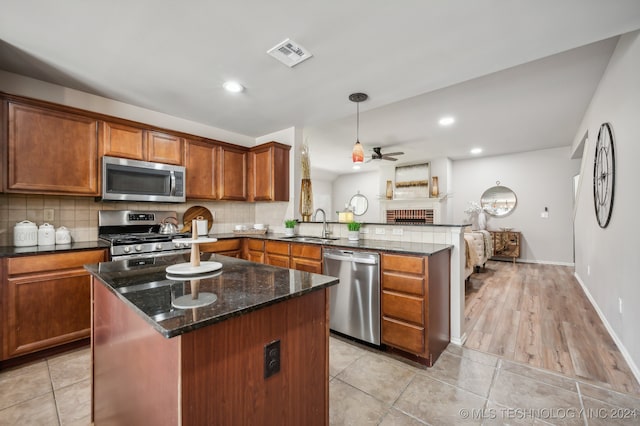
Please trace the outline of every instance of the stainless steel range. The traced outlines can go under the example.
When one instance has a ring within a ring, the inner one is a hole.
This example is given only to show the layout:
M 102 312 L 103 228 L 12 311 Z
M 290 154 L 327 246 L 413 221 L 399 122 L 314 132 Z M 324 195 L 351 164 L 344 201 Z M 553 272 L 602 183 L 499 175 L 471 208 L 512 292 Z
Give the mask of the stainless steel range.
M 98 233 L 101 240 L 109 242 L 111 260 L 123 260 L 137 258 L 151 258 L 166 255 L 175 254 L 190 253 L 190 245 L 173 241 L 178 238 L 191 238 L 191 233 L 184 233 L 180 232 L 169 234 L 159 232 L 162 224 L 169 218 L 177 219 L 177 213 L 173 211 L 139 211 L 126 210 L 122 211 L 99 211 L 98 224 Z

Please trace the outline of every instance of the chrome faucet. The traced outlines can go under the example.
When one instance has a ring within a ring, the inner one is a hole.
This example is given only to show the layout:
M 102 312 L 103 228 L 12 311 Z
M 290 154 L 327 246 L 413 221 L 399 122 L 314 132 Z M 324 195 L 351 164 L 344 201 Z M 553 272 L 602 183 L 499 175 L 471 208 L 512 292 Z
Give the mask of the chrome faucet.
M 312 219 L 314 222 L 316 221 L 317 213 L 320 212 L 323 214 L 323 223 L 322 234 L 322 238 L 328 238 L 328 237 L 330 233 L 328 229 L 326 219 L 326 215 L 325 211 L 321 208 L 317 208 L 319 209 L 316 209 L 313 215 Z

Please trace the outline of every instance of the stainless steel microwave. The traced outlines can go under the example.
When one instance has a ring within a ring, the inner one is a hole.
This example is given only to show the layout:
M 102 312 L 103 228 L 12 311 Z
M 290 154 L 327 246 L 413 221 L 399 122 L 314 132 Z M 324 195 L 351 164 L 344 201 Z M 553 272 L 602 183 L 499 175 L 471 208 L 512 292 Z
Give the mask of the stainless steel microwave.
M 102 159 L 102 200 L 163 202 L 186 202 L 185 187 L 185 167 L 181 166 L 149 162 L 105 156 Z

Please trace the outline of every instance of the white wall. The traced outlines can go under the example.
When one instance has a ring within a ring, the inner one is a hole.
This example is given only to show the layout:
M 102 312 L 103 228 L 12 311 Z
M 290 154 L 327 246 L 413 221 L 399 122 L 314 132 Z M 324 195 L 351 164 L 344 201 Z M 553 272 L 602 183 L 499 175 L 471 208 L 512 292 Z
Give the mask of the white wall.
M 453 162 L 453 192 L 451 204 L 453 223 L 470 223 L 470 218 L 464 211 L 470 201 L 480 202 L 481 195 L 488 188 L 495 185 L 497 181 L 513 190 L 517 197 L 517 206 L 511 214 L 502 218 L 488 217 L 488 228 L 511 227 L 522 233 L 521 261 L 566 264 L 573 264 L 573 233 L 572 229 L 573 195 L 573 176 L 579 171 L 580 161 L 570 159 L 570 148 L 567 147 Z M 549 218 L 544 220 L 539 214 L 548 208 Z
M 640 322 L 640 284 L 638 262 L 640 258 L 640 227 L 637 222 L 640 209 L 640 191 L 638 187 L 640 180 L 640 97 L 640 32 L 635 32 L 621 37 L 613 55 L 575 137 L 574 145 L 578 144 L 587 130 L 589 135 L 585 148 L 585 161 L 579 190 L 575 221 L 576 249 L 576 274 L 604 318 L 635 373 L 640 379 L 640 334 L 637 329 Z M 595 219 L 592 194 L 594 149 L 599 127 L 604 122 L 610 122 L 614 131 L 616 168 L 614 205 L 611 220 L 607 228 L 601 230 Z M 623 312 L 619 313 L 618 298 L 623 302 Z
M 371 172 L 347 174 L 339 176 L 333 183 L 333 210 L 330 215 L 327 211 L 332 220 L 337 220 L 336 211 L 341 211 L 345 209 L 345 204 L 349 202 L 352 196 L 359 192 L 368 198 L 368 209 L 363 216 L 355 216 L 355 220 L 359 222 L 380 222 L 379 213 L 379 173 L 376 171 Z
M 312 182 L 313 200 L 314 210 L 320 208 L 324 210 L 327 216 L 327 221 L 335 216 L 335 209 L 333 206 L 333 181 L 312 178 Z

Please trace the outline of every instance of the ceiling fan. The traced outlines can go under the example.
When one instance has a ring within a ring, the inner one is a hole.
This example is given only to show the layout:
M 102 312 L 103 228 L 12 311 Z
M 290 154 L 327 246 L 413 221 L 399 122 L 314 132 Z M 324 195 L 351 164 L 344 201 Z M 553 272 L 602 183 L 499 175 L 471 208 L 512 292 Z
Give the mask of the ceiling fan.
M 400 152 L 384 153 L 384 155 L 381 151 L 381 147 L 375 147 L 374 146 L 373 151 L 371 158 L 366 161 L 369 162 L 373 160 L 379 160 L 398 161 L 396 160 L 398 159 L 393 156 L 403 155 L 404 153 L 405 152 Z

